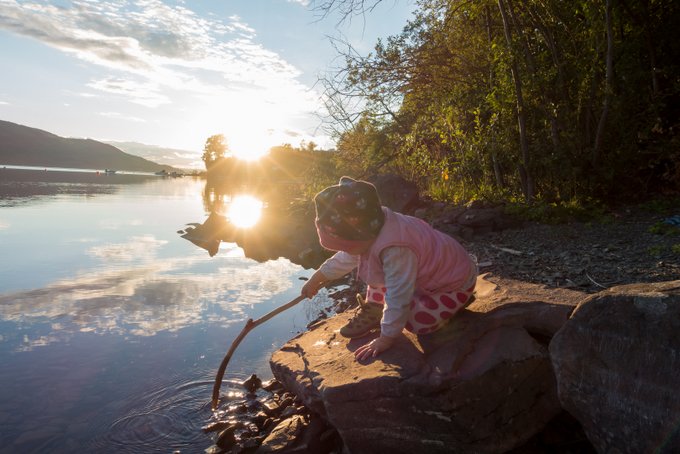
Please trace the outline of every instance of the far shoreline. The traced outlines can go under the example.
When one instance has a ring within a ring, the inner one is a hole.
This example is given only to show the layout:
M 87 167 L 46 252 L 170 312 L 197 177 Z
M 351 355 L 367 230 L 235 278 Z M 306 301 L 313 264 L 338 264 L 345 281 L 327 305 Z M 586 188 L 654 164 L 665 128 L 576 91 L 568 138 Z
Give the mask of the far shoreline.
M 13 182 L 36 182 L 59 183 L 104 184 L 120 184 L 137 183 L 149 180 L 155 178 L 165 178 L 161 175 L 156 175 L 149 172 L 127 171 L 120 170 L 115 173 L 108 173 L 104 170 L 65 168 L 18 166 L 0 165 L 0 183 Z

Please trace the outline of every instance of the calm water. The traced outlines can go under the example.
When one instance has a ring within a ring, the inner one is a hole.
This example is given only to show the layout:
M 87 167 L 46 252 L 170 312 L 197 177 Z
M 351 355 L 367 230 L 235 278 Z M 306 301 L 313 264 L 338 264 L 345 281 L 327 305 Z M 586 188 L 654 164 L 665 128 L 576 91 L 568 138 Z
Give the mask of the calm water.
M 205 182 L 189 178 L 173 179 L 151 178 L 121 185 L 108 176 L 94 183 L 14 182 L 0 169 L 0 387 L 0 453 L 163 452 L 202 453 L 213 441 L 200 430 L 210 416 L 210 397 L 214 375 L 222 357 L 249 317 L 255 318 L 298 296 L 302 278 L 312 273 L 284 259 L 262 263 L 247 259 L 235 244 L 223 243 L 214 257 L 178 235 L 188 222 L 203 222 L 207 216 L 202 197 Z M 329 303 L 323 295 L 313 302 L 306 301 L 250 332 L 236 352 L 222 386 L 222 392 L 242 393 L 239 383 L 252 373 L 271 378 L 268 362 L 271 353 L 306 326 L 318 306 Z

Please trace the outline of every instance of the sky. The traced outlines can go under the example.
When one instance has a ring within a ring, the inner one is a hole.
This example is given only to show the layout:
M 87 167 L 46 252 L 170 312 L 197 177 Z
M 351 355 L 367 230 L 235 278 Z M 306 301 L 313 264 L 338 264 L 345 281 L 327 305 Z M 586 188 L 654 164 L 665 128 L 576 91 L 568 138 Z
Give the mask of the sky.
M 414 0 L 383 0 L 371 13 L 341 23 L 337 16 L 321 18 L 309 0 L 127 0 L 30 1 L 0 0 L 0 45 L 3 69 L 0 73 L 0 119 L 45 130 L 63 137 L 89 138 L 102 141 L 127 141 L 200 152 L 209 136 L 223 133 L 233 154 L 247 157 L 265 152 L 269 147 L 286 143 L 297 146 L 304 140 L 329 149 L 335 144 L 324 133 L 319 116 L 323 114 L 318 77 L 339 64 L 329 37 L 342 37 L 363 55 L 371 51 L 378 39 L 398 34 L 411 18 Z

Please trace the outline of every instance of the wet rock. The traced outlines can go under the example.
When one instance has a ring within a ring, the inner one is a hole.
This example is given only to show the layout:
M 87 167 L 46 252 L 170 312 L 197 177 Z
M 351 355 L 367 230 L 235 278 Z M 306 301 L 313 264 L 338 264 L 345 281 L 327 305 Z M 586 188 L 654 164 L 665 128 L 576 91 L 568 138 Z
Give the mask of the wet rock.
M 599 452 L 637 453 L 648 452 L 680 452 L 680 431 L 677 426 L 680 415 L 680 395 L 678 391 L 678 374 L 680 364 L 680 280 L 661 283 L 635 284 L 615 287 L 593 295 L 581 302 L 570 319 L 551 341 L 550 350 L 557 378 L 559 398 L 564 408 L 581 422 L 588 437 Z
M 274 418 L 268 417 L 264 422 L 262 427 L 262 431 L 267 432 L 268 432 L 276 425 L 276 421 Z
M 295 415 L 290 418 L 281 421 L 270 433 L 264 440 L 255 453 L 259 454 L 276 453 L 291 450 L 296 443 L 298 435 L 301 433 L 306 424 L 303 417 L 299 415 Z
M 263 436 L 260 436 L 256 437 L 250 438 L 244 441 L 242 445 L 243 449 L 247 452 L 251 452 L 257 449 L 262 443 L 262 441 L 266 438 Z
M 219 433 L 219 434 L 215 443 L 217 446 L 225 450 L 231 449 L 236 443 L 235 432 L 236 428 L 235 426 L 231 426 Z
M 202 427 L 203 432 L 206 433 L 215 432 L 223 430 L 230 426 L 230 423 L 225 421 L 216 421 L 208 424 Z
M 269 416 L 274 416 L 279 414 L 282 410 L 282 409 L 279 403 L 272 399 L 269 399 L 263 403 L 263 409 L 265 413 Z
M 283 386 L 282 385 L 279 381 L 275 379 L 272 379 L 262 384 L 262 388 L 266 390 L 273 393 L 278 392 L 283 390 Z
M 262 386 L 262 381 L 256 374 L 252 374 L 249 378 L 242 383 L 242 386 L 250 393 L 254 393 L 258 388 L 259 390 Z
M 230 411 L 233 413 L 242 414 L 247 412 L 248 408 L 245 403 L 240 403 L 236 405 L 235 405 L 230 408 Z
M 253 423 L 255 423 L 260 430 L 264 427 L 265 423 L 268 418 L 267 414 L 262 411 L 259 411 L 252 419 Z
M 284 419 L 288 418 L 293 415 L 298 414 L 298 408 L 293 406 L 289 406 L 283 410 L 281 414 L 281 418 Z
M 279 406 L 281 410 L 282 410 L 290 406 L 294 403 L 294 396 L 290 395 L 290 393 L 289 392 L 287 396 L 285 393 L 283 399 L 279 402 Z

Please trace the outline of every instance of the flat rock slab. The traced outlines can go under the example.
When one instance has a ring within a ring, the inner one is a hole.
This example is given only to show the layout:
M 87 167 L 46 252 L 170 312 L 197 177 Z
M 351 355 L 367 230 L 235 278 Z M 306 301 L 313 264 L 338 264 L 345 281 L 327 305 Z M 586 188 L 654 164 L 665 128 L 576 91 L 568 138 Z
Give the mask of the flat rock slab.
M 458 313 L 445 328 L 433 334 L 419 337 L 405 332 L 392 349 L 369 361 L 357 362 L 353 352 L 372 337 L 350 340 L 339 335 L 339 330 L 353 314 L 345 313 L 331 318 L 293 339 L 272 356 L 271 365 L 274 375 L 288 389 L 300 397 L 308 407 L 325 417 L 338 430 L 348 452 L 405 452 L 412 453 L 463 452 L 503 452 L 520 445 L 543 428 L 550 419 L 561 411 L 547 345 L 551 337 L 566 321 L 577 304 L 585 296 L 582 292 L 560 289 L 550 289 L 530 284 L 487 277 L 478 280 L 477 299 L 469 308 Z

